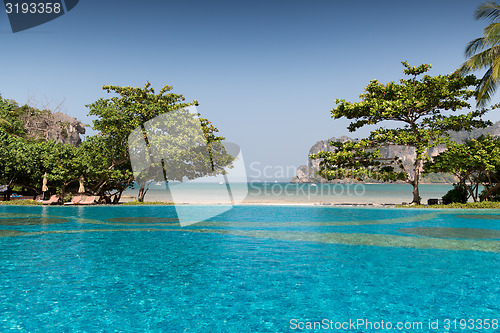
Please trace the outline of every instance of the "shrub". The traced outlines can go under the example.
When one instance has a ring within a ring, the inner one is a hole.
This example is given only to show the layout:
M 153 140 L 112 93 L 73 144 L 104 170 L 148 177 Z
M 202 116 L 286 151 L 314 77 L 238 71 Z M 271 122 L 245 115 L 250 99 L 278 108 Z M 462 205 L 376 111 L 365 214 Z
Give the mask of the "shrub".
M 443 201 L 443 204 L 458 203 L 466 203 L 468 199 L 468 193 L 465 187 L 461 184 L 454 184 L 454 188 L 449 191 L 442 197 Z

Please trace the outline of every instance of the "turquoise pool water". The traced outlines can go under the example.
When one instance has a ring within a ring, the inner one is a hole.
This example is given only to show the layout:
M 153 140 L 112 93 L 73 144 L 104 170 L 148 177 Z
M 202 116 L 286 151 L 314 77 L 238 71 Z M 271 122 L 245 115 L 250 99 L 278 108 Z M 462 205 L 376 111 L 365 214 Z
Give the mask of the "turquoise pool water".
M 0 331 L 16 330 L 30 332 L 160 331 L 167 332 L 287 332 L 310 331 L 355 332 L 494 332 L 492 324 L 500 319 L 500 215 L 498 211 L 429 210 L 280 206 L 240 206 L 207 221 L 182 228 L 176 223 L 174 206 L 71 207 L 16 207 L 0 206 Z M 422 328 L 392 329 L 361 326 L 354 329 L 298 329 L 323 319 L 333 324 L 359 320 L 373 323 L 422 323 Z M 460 319 L 475 319 L 475 327 L 460 330 Z M 490 321 L 490 329 L 478 328 L 478 319 Z M 438 330 L 428 329 L 429 320 L 440 325 Z M 211 207 L 192 206 L 194 217 L 197 211 Z

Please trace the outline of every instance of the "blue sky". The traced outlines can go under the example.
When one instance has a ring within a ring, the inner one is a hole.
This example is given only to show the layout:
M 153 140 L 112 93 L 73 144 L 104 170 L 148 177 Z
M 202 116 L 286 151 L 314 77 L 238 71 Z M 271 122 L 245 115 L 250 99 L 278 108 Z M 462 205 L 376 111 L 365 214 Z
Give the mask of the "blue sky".
M 174 86 L 174 92 L 183 94 L 189 100 L 197 99 L 200 103 L 198 111 L 213 122 L 227 139 L 241 145 L 250 177 L 258 176 L 257 166 L 270 166 L 268 173 L 274 180 L 282 168 L 286 169 L 306 163 L 309 148 L 318 140 L 344 135 L 359 137 L 368 134 L 368 129 L 353 134 L 346 131 L 347 121 L 330 119 L 330 111 L 337 97 L 355 102 L 371 78 L 384 82 L 400 79 L 402 72 L 401 60 L 408 60 L 411 64 L 432 63 L 431 75 L 445 74 L 455 70 L 465 59 L 463 53 L 466 43 L 480 35 L 486 22 L 473 21 L 473 12 L 482 1 L 469 0 L 373 1 L 169 1 L 159 0 L 137 1 L 107 1 L 81 0 L 76 7 L 65 15 L 36 28 L 13 34 L 10 29 L 6 13 L 0 12 L 1 63 L 0 94 L 24 104 L 31 98 L 41 105 L 48 101 L 54 106 L 64 100 L 63 112 L 91 124 L 85 105 L 107 95 L 100 89 L 103 84 L 142 86 L 149 80 L 156 89 L 166 84 Z M 500 120 L 500 110 L 489 116 L 494 121 Z

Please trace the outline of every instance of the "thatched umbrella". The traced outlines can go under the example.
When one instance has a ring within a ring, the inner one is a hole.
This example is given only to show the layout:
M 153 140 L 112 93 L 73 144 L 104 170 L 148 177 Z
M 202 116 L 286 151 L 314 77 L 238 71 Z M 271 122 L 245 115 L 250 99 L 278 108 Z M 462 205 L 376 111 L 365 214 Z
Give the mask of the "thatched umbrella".
M 43 177 L 42 184 L 42 192 L 44 192 L 48 191 L 47 182 L 47 174 L 46 171 Z
M 81 175 L 79 181 L 79 186 L 78 193 L 85 193 L 84 183 L 84 179 L 83 175 Z

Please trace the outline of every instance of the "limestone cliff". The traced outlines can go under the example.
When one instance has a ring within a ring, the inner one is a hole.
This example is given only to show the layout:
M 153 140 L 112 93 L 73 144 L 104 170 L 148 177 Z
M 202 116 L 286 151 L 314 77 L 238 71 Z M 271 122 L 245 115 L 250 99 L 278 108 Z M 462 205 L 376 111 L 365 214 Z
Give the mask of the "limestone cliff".
M 25 128 L 31 137 L 38 139 L 49 140 L 54 140 L 61 143 L 70 144 L 77 146 L 81 143 L 81 139 L 80 134 L 85 134 L 85 125 L 76 119 L 60 112 L 51 113 L 50 111 L 41 111 L 34 109 L 22 116 Z

